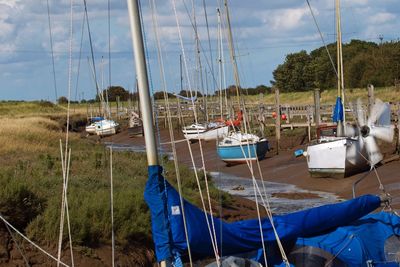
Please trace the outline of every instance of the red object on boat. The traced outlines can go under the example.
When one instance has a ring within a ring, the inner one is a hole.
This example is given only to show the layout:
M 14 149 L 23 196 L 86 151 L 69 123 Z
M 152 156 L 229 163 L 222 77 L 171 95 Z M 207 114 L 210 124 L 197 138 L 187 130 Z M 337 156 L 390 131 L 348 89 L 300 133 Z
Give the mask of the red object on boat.
M 281 118 L 284 122 L 287 118 L 286 114 L 282 114 L 281 117 Z
M 241 122 L 243 119 L 243 115 L 242 111 L 238 111 L 240 112 L 237 112 L 237 118 L 235 120 L 231 121 L 232 120 L 227 120 L 225 123 L 225 125 L 229 126 L 233 125 L 234 126 L 240 126 Z
M 275 118 L 277 117 L 277 113 L 276 112 L 272 112 L 272 117 Z

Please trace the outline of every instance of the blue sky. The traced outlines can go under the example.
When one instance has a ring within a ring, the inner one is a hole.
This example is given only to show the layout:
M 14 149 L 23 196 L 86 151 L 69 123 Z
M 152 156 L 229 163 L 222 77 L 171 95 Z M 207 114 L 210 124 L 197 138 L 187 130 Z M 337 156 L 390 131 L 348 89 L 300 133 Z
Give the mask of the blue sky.
M 230 0 L 229 4 L 235 44 L 237 51 L 242 87 L 252 87 L 261 84 L 269 85 L 273 70 L 284 60 L 285 55 L 304 49 L 309 51 L 322 45 L 305 0 L 255 1 Z M 55 99 L 55 95 L 46 0 L 0 0 L 0 100 L 10 100 Z M 342 0 L 342 22 L 344 42 L 356 39 L 379 42 L 379 36 L 383 37 L 383 41 L 397 40 L 400 36 L 400 7 L 399 0 Z M 194 34 L 185 6 L 192 12 L 192 2 L 188 0 L 156 0 L 160 36 L 169 91 L 179 91 L 179 55 L 181 51 L 173 6 L 175 2 L 190 73 L 194 73 L 195 58 L 194 53 Z M 126 1 L 111 0 L 111 85 L 120 85 L 132 91 L 135 84 L 135 75 Z M 67 95 L 70 22 L 70 0 L 49 0 L 58 96 Z M 86 28 L 83 35 L 79 77 L 77 81 L 83 10 L 83 1 L 74 0 L 73 4 L 72 87 L 71 98 L 93 98 L 95 94 L 95 87 L 88 62 L 90 48 Z M 108 87 L 109 81 L 107 0 L 87 0 L 98 82 Z M 326 42 L 333 42 L 335 38 L 334 17 L 334 0 L 310 0 Z M 154 34 L 148 0 L 142 0 L 143 13 L 146 31 L 153 90 L 161 90 Z M 206 57 L 210 60 L 207 34 L 202 1 L 197 0 L 194 7 L 201 43 L 204 49 L 201 53 L 204 67 Z M 206 2 L 214 62 L 217 56 L 217 29 L 216 0 Z M 225 50 L 227 75 L 227 84 L 233 84 L 227 50 Z M 209 77 L 209 91 L 214 88 Z M 104 56 L 104 68 L 101 67 L 101 56 Z

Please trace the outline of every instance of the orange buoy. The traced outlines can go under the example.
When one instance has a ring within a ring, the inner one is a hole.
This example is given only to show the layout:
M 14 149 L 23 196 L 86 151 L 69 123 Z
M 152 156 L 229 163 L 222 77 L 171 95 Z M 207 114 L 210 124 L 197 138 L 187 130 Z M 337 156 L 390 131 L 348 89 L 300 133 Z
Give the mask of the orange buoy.
M 277 113 L 276 112 L 272 112 L 272 117 L 275 118 L 277 117 Z

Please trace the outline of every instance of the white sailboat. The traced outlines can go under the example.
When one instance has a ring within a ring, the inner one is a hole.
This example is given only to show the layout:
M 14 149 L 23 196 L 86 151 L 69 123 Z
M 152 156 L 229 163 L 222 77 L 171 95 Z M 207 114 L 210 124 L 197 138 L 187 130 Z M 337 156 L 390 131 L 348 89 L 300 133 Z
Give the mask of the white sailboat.
M 304 154 L 307 159 L 308 169 L 311 176 L 318 177 L 345 177 L 354 173 L 365 170 L 381 161 L 382 157 L 376 144 L 375 137 L 390 142 L 393 138 L 393 128 L 387 125 L 379 126 L 374 124 L 380 119 L 384 113 L 385 106 L 381 101 L 377 100 L 372 109 L 367 123 L 366 123 L 361 105 L 357 105 L 357 118 L 358 128 L 350 127 L 346 125 L 343 102 L 344 90 L 342 47 L 340 13 L 340 1 L 336 0 L 337 34 L 337 64 L 338 94 L 333 118 L 337 125 L 336 136 L 321 136 L 309 146 Z

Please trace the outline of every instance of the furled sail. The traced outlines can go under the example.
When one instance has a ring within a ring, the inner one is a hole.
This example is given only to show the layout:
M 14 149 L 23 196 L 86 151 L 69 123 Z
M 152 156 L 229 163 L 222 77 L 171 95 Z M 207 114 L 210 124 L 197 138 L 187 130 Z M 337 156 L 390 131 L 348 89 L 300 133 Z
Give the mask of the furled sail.
M 149 179 L 146 185 L 145 194 L 145 199 L 151 210 L 153 237 L 158 261 L 170 259 L 175 255 L 182 255 L 186 253 L 187 245 L 184 228 L 183 217 L 179 193 L 162 177 L 162 166 L 149 166 Z M 231 223 L 225 222 L 218 218 L 212 217 L 185 200 L 183 200 L 189 242 L 192 255 L 200 257 L 214 256 L 214 252 L 211 239 L 207 225 L 206 216 L 214 221 L 218 250 L 221 256 L 225 256 L 252 252 L 262 249 L 259 221 L 257 219 L 240 221 Z M 274 216 L 273 221 L 282 244 L 293 245 L 299 237 L 311 237 L 350 223 L 368 214 L 380 206 L 380 198 L 372 195 L 366 195 L 351 200 L 309 209 L 288 214 Z M 269 218 L 265 218 L 261 220 L 263 232 L 263 238 L 267 246 L 274 246 L 276 241 Z

